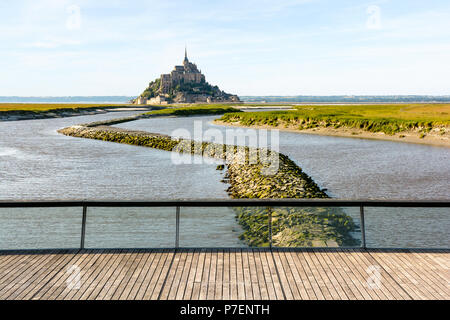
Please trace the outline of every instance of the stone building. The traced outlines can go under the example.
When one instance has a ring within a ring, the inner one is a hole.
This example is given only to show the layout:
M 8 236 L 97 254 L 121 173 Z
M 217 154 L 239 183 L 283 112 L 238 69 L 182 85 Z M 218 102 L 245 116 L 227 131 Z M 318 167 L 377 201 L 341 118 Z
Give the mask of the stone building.
M 188 60 L 187 54 L 187 50 L 185 48 L 185 57 L 182 66 L 175 66 L 170 74 L 162 74 L 160 80 L 161 78 L 161 94 L 168 94 L 171 88 L 184 83 L 200 83 L 205 82 L 205 77 L 197 67 L 196 64 L 192 63 Z
M 140 96 L 136 98 L 135 103 L 136 104 L 142 105 L 143 104 L 147 104 L 147 98 Z
M 190 62 L 187 56 L 187 51 L 185 48 L 185 53 L 183 65 L 178 65 L 168 74 L 162 74 L 160 78 L 152 81 L 142 94 L 133 101 L 137 104 L 157 104 L 180 103 L 193 103 L 236 102 L 240 102 L 239 96 L 229 94 L 222 91 L 216 86 L 213 86 L 206 82 L 205 77 L 194 63 Z
M 156 97 L 150 98 L 147 102 L 147 104 L 167 104 L 169 103 L 168 99 L 164 96 L 163 95 L 159 95 Z

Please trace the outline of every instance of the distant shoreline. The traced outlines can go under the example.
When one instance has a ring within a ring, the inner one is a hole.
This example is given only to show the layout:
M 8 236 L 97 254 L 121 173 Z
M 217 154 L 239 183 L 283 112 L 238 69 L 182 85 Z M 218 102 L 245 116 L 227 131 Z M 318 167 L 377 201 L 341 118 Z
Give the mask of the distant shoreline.
M 238 123 L 231 123 L 215 120 L 214 123 L 219 125 L 235 127 L 261 129 L 277 129 L 281 131 L 285 131 L 297 133 L 313 134 L 318 135 L 365 139 L 391 141 L 398 142 L 419 144 L 446 147 L 450 148 L 450 139 L 431 134 L 427 134 L 424 138 L 420 138 L 418 133 L 413 132 L 390 135 L 382 133 L 374 133 L 358 129 L 342 127 L 337 129 L 333 128 L 320 128 L 322 127 L 299 130 L 295 128 L 283 127 L 279 126 L 261 125 L 245 126 Z M 399 137 L 403 135 L 405 137 Z
M 135 107 L 115 106 L 97 106 L 95 107 L 77 108 L 53 109 L 41 111 L 35 110 L 16 110 L 0 111 L 0 121 L 10 121 L 31 120 L 46 119 L 61 118 L 78 116 L 102 114 L 110 112 L 131 111 L 148 111 L 152 108 Z

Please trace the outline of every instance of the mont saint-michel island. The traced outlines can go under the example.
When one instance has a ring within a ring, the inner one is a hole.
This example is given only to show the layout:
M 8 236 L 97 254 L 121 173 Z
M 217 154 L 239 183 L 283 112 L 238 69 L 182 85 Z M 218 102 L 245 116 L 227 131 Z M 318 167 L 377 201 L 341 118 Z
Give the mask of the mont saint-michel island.
M 132 101 L 135 104 L 159 104 L 182 103 L 235 103 L 241 101 L 237 95 L 230 94 L 220 90 L 218 86 L 213 86 L 206 81 L 205 76 L 198 68 L 196 64 L 189 61 L 186 48 L 184 58 L 182 65 L 176 65 L 172 71 L 168 74 L 163 74 L 158 78 L 150 82 L 148 86 L 141 95 Z

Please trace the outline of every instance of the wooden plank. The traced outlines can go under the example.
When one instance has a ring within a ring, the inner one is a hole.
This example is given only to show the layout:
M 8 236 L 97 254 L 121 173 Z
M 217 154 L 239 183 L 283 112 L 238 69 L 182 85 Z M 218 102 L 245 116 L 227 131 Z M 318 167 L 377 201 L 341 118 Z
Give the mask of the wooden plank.
M 276 299 L 281 300 L 285 300 L 286 298 L 284 293 L 283 292 L 282 283 L 281 283 L 277 273 L 277 268 L 276 268 L 274 259 L 272 253 L 270 252 L 265 251 L 264 254 L 267 262 L 268 270 L 270 273 L 273 284 L 276 297 Z
M 420 290 L 416 290 L 416 288 L 414 285 L 395 265 L 391 263 L 389 258 L 380 250 L 371 250 L 371 255 L 374 257 L 378 264 L 384 268 L 391 278 L 393 278 L 395 282 L 399 284 L 399 286 L 407 292 L 411 299 L 420 299 L 418 300 L 426 299 L 426 297 Z
M 35 267 L 47 259 L 51 253 L 56 251 L 51 251 L 45 254 L 26 254 L 19 256 L 19 260 L 14 260 L 14 262 L 9 265 L 6 265 L 2 272 L 2 277 L 0 283 L 0 296 L 3 289 L 3 287 L 14 282 L 17 277 L 23 277 L 26 270 L 34 269 Z
M 424 250 L 410 250 L 413 258 L 411 259 L 416 259 L 416 261 L 420 261 L 422 265 L 430 270 L 429 274 L 436 280 L 436 282 L 444 284 L 444 283 L 448 284 L 450 281 L 450 254 L 447 252 L 443 252 L 431 253 Z M 447 284 L 447 288 L 449 287 Z
M 311 273 L 313 278 L 314 278 L 319 290 L 315 291 L 317 296 L 321 299 L 330 300 L 333 298 L 321 275 L 320 274 L 319 270 L 314 262 L 312 258 L 315 254 L 311 251 L 307 251 L 309 252 L 301 252 L 302 256 L 302 258 L 304 258 L 305 263 L 308 267 L 308 268 Z
M 198 262 L 196 269 L 194 281 L 192 291 L 192 298 L 193 300 L 197 300 L 200 298 L 201 286 L 203 275 L 204 264 L 205 264 L 206 253 L 205 249 L 201 249 L 199 253 Z
M 137 250 L 124 252 L 120 249 L 109 251 L 89 250 L 78 253 L 68 250 L 60 250 L 16 255 L 0 253 L 0 298 L 9 299 L 156 299 L 330 299 L 446 299 L 450 298 L 449 279 L 450 254 L 448 250 L 430 252 L 421 250 L 400 251 L 347 249 L 315 249 L 295 251 L 285 250 L 246 249 L 188 250 L 175 253 L 171 250 Z M 81 287 L 75 291 L 67 287 L 67 281 L 70 276 L 66 271 L 70 265 L 77 265 L 81 270 Z M 370 266 L 379 266 L 382 274 L 381 288 L 371 288 L 368 284 Z
M 258 251 L 261 260 L 263 272 L 264 272 L 264 277 L 266 282 L 269 300 L 273 300 L 277 299 L 277 293 L 276 295 L 275 285 L 278 281 L 278 277 L 272 278 L 272 273 L 270 269 L 269 264 L 267 260 L 267 256 L 265 251 Z M 280 299 L 284 299 L 282 294 Z
M 192 265 L 193 255 L 194 255 L 193 250 L 190 250 L 186 252 L 186 260 L 183 268 L 181 277 L 179 282 L 178 289 L 177 287 L 175 291 L 175 288 L 171 289 L 171 293 L 169 295 L 169 299 L 172 299 L 172 297 L 177 300 L 183 300 L 185 294 L 188 281 Z
M 214 300 L 215 298 L 216 281 L 217 265 L 217 251 L 215 250 L 211 252 L 210 261 L 211 259 L 208 281 L 207 294 L 206 299 L 209 300 Z
M 353 300 L 363 300 L 364 297 L 359 290 L 354 276 L 351 270 L 345 268 L 345 263 L 340 258 L 335 256 L 337 255 L 333 252 L 327 252 L 328 260 L 330 266 L 335 266 L 338 276 L 344 284 L 345 282 L 345 286 L 349 292 L 347 294 L 348 297 Z
M 391 269 L 394 273 L 402 282 L 402 287 L 410 288 L 406 291 L 411 295 L 416 295 L 422 299 L 436 299 L 436 297 L 433 293 L 433 291 L 428 285 L 428 284 L 419 277 L 416 276 L 414 271 L 407 268 L 402 261 L 398 259 L 401 253 L 391 254 L 386 253 L 388 252 L 379 251 L 381 258 L 376 260 L 384 267 L 389 264 Z M 414 293 L 408 291 L 413 289 Z
M 329 270 L 325 270 L 322 264 L 321 258 L 317 249 L 315 249 L 311 252 L 310 257 L 318 271 L 318 273 L 322 279 L 323 282 L 326 287 L 330 293 L 333 300 L 338 300 L 342 298 L 338 292 L 337 290 L 338 288 L 334 285 L 336 284 L 332 276 L 328 271 Z
M 216 268 L 215 277 L 215 286 L 214 299 L 217 300 L 222 300 L 223 298 L 223 283 L 224 257 L 224 251 L 222 250 L 218 250 L 220 251 L 216 252 L 217 256 Z
M 450 257 L 449 259 L 450 251 L 448 250 L 437 250 L 432 252 L 424 250 L 415 250 L 412 252 L 416 253 L 426 260 L 429 261 L 439 269 L 436 270 L 449 270 L 450 262 Z M 449 278 L 449 276 L 448 271 L 447 273 L 446 271 L 446 275 L 444 278 L 447 282 Z
M 343 300 L 347 300 L 352 298 L 355 299 L 353 294 L 347 285 L 342 279 L 338 273 L 335 266 L 332 265 L 329 261 L 327 255 L 325 251 L 326 249 L 315 249 L 315 254 L 320 262 L 322 268 L 327 275 L 333 287 L 339 295 L 339 299 Z
M 80 289 L 76 290 L 70 290 L 64 298 L 64 300 L 78 300 L 86 294 L 86 298 L 89 294 L 95 287 L 96 283 L 102 277 L 103 273 L 107 271 L 109 267 L 114 261 L 113 259 L 119 256 L 111 253 L 107 253 L 103 252 L 98 259 L 91 265 L 89 269 L 86 273 Z
M 300 273 L 294 260 L 291 254 L 291 252 L 283 252 L 284 257 L 286 260 L 288 265 L 294 281 L 298 291 L 300 295 L 300 299 L 307 300 L 311 299 L 308 293 L 307 285 L 309 285 L 309 281 L 306 279 L 301 277 Z
M 18 288 L 16 287 L 14 291 L 7 299 L 22 299 L 27 295 L 28 299 L 34 295 L 34 293 L 47 283 L 52 276 L 65 266 L 65 264 L 69 261 L 74 257 L 74 253 L 66 253 L 58 252 L 44 267 L 40 267 L 34 272 L 33 276 L 29 278 L 24 282 L 21 281 L 22 285 Z
M 0 279 L 0 293 L 3 289 L 3 287 L 9 284 L 14 281 L 17 276 L 22 274 L 22 270 L 25 270 L 32 266 L 38 259 L 45 259 L 45 255 L 18 255 L 16 258 L 12 260 L 10 264 L 5 264 L 1 270 Z
M 0 254 L 0 283 L 2 278 L 6 275 L 6 271 L 8 268 L 13 266 L 20 262 L 23 259 L 28 259 L 27 255 L 23 254 L 21 254 L 18 252 L 13 251 L 13 252 L 4 253 Z
M 142 276 L 146 270 L 146 266 L 150 267 L 150 266 L 155 255 L 148 251 L 149 250 L 145 250 L 139 254 L 142 256 L 142 257 L 124 289 L 120 295 L 119 300 L 127 300 L 132 294 L 133 299 L 136 293 L 132 290 L 136 287 L 139 288 L 141 283 L 144 276 Z M 141 281 L 138 280 L 141 279 Z
M 37 275 L 42 274 L 42 270 L 44 270 L 49 267 L 55 262 L 60 251 L 52 251 L 50 254 L 46 254 L 41 256 L 39 260 L 33 260 L 32 265 L 30 266 L 25 265 L 25 269 L 18 271 L 13 273 L 12 277 L 10 277 L 9 283 L 0 290 L 0 299 L 8 299 L 11 294 L 15 293 L 20 292 L 28 286 L 30 282 L 30 279 L 35 279 Z
M 89 253 L 91 257 L 86 264 L 82 267 L 81 272 L 81 285 L 79 288 L 66 286 L 63 291 L 59 293 L 59 295 L 55 298 L 58 300 L 69 299 L 78 291 L 82 290 L 83 286 L 86 287 L 86 284 L 90 283 L 89 281 L 93 270 L 95 270 L 94 266 L 101 261 L 102 257 L 104 257 L 103 250 L 97 250 L 93 251 L 89 250 L 85 253 Z
M 358 261 L 360 262 L 361 266 L 361 270 L 364 274 L 366 279 L 366 284 L 365 286 L 368 290 L 373 291 L 378 295 L 380 299 L 387 300 L 385 299 L 394 300 L 400 297 L 398 292 L 404 292 L 393 280 L 389 275 L 385 274 L 384 269 L 378 264 L 376 260 L 371 257 L 370 253 L 364 250 L 352 250 L 359 257 Z M 373 287 L 368 284 L 369 277 L 373 277 L 376 269 L 379 272 L 381 277 L 380 282 L 380 288 Z M 392 286 L 391 290 L 387 289 Z
M 361 294 L 363 295 L 365 300 L 379 300 L 378 295 L 371 290 L 367 285 L 368 275 L 365 270 L 361 270 L 363 269 L 355 259 L 353 255 L 353 249 L 348 249 L 342 252 L 339 252 L 340 258 L 346 263 L 348 270 L 352 270 L 351 271 L 355 277 L 356 285 Z
M 323 262 L 323 266 L 330 272 L 337 283 L 341 289 L 337 289 L 337 291 L 342 290 L 345 296 L 340 293 L 341 298 L 344 299 L 356 300 L 356 296 L 351 287 L 352 287 L 353 283 L 346 278 L 348 277 L 342 276 L 342 269 L 339 263 L 334 263 L 329 255 L 329 250 L 320 250 L 321 260 Z M 356 291 L 358 294 L 357 290 Z
M 236 249 L 231 249 L 229 253 L 230 255 L 230 263 L 229 261 L 230 267 L 230 299 L 233 300 L 237 300 L 238 298 L 237 270 L 236 261 Z
M 58 295 L 68 287 L 66 280 L 75 272 L 80 272 L 80 284 L 81 282 L 81 277 L 86 261 L 90 260 L 94 255 L 87 253 L 83 255 L 72 252 L 64 255 L 64 260 L 44 277 L 44 275 L 37 279 L 33 280 L 33 286 L 31 286 L 23 293 L 17 296 L 17 299 L 31 299 L 37 300 L 42 299 L 51 300 L 55 300 Z M 76 268 L 74 269 L 68 269 L 70 268 Z
M 183 274 L 186 269 L 186 264 L 189 263 L 188 258 L 188 253 L 187 251 L 183 251 L 176 254 L 180 256 L 178 265 L 171 284 L 167 294 L 167 299 L 170 300 L 174 300 L 176 299 L 177 291 L 184 285 L 180 282 L 182 281 Z M 168 287 L 168 283 L 166 283 L 166 287 Z M 181 290 L 184 291 L 184 289 Z M 174 268 L 173 266 L 172 269 Z
M 191 266 L 189 270 L 189 274 L 185 290 L 183 297 L 184 300 L 188 300 L 192 299 L 193 291 L 195 280 L 197 268 L 200 252 L 198 251 L 194 251 L 193 253 Z
M 205 254 L 205 258 L 202 271 L 202 275 L 200 283 L 200 288 L 199 299 L 202 300 L 206 300 L 207 296 L 208 288 L 208 283 L 209 275 L 211 268 L 211 252 L 209 249 Z
M 301 280 L 304 285 L 308 295 L 308 298 L 312 300 L 324 299 L 322 293 L 318 284 L 314 278 L 311 270 L 310 269 L 308 264 L 304 258 L 303 255 L 298 252 L 290 252 L 294 263 L 299 273 Z
M 256 281 L 258 284 L 258 286 L 260 294 L 260 299 L 264 300 L 268 300 L 269 298 L 269 291 L 266 279 L 266 276 L 264 272 L 264 268 L 260 253 L 258 249 L 253 249 L 253 253 L 255 268 L 256 275 L 257 277 Z
M 265 287 L 265 280 L 264 282 L 260 284 L 259 282 L 258 275 L 256 267 L 256 259 L 253 250 L 248 250 L 246 253 L 248 260 L 249 264 L 250 280 L 251 278 L 253 299 L 257 300 L 261 300 L 261 292 L 260 287 Z
M 244 273 L 243 268 L 242 253 L 240 249 L 236 249 L 235 251 L 236 261 L 237 285 L 237 299 L 240 300 L 245 300 L 245 292 Z
M 223 277 L 222 292 L 222 296 L 223 300 L 229 300 L 231 296 L 230 289 L 231 291 L 230 283 L 230 279 L 231 275 L 230 270 L 230 254 L 229 250 L 225 250 L 223 254 Z
M 138 276 L 137 274 L 135 281 L 131 286 L 130 291 L 127 296 L 123 295 L 123 299 L 132 300 L 136 299 L 136 298 L 139 293 L 144 291 L 142 287 L 146 286 L 145 281 L 149 273 L 152 273 L 159 260 L 161 256 L 157 251 L 152 250 L 145 253 L 147 258 Z
M 353 283 L 358 290 L 364 300 L 373 300 L 372 296 L 368 293 L 368 289 L 366 285 L 366 279 L 359 273 L 359 268 L 352 263 L 347 257 L 350 253 L 351 249 L 346 249 L 348 250 L 337 252 L 336 254 L 336 258 L 340 263 L 344 271 L 350 278 Z
M 160 292 L 162 289 L 163 284 L 169 271 L 170 266 L 173 258 L 175 254 L 174 251 L 170 251 L 167 253 L 167 257 L 162 269 L 159 277 L 156 282 L 156 283 L 152 282 L 149 286 L 154 286 L 153 292 L 151 296 L 147 296 L 145 294 L 144 299 L 149 298 L 149 299 L 154 300 L 158 299 Z
M 103 261 L 104 267 L 100 268 L 100 272 L 98 276 L 95 280 L 80 297 L 81 300 L 94 300 L 102 289 L 111 276 L 115 271 L 120 262 L 124 259 L 125 255 L 121 254 L 121 250 L 116 251 L 111 254 L 108 254 L 108 258 Z
M 160 289 L 167 273 L 167 264 L 170 264 L 173 253 L 172 253 L 167 250 L 162 251 L 160 261 L 159 259 L 158 264 L 151 275 L 146 282 L 147 286 L 143 288 L 142 295 L 138 295 L 138 299 L 147 300 L 155 300 L 159 297 Z
M 167 300 L 169 296 L 170 288 L 171 290 L 172 285 L 177 285 L 175 284 L 174 283 L 178 272 L 178 275 L 183 268 L 184 264 L 184 260 L 182 260 L 182 254 L 178 253 L 175 253 L 173 261 L 172 266 L 168 272 L 165 285 L 161 292 L 160 297 L 161 300 Z M 181 267 L 181 270 L 178 270 L 178 267 Z
M 450 291 L 449 281 L 443 281 L 437 276 L 436 278 L 436 272 L 433 272 L 433 269 L 429 267 L 429 265 L 425 263 L 426 259 L 425 257 L 420 259 L 415 256 L 413 252 L 406 252 L 398 256 L 400 263 L 404 263 L 415 275 L 423 280 L 436 298 L 437 299 L 447 300 L 449 295 L 448 296 L 449 289 Z
M 252 278 L 251 277 L 249 264 L 248 257 L 248 251 L 246 250 L 241 250 L 242 265 L 243 271 L 243 276 L 245 292 L 245 299 L 247 300 L 251 300 L 255 299 L 253 296 Z
M 163 251 L 155 251 L 151 253 L 152 256 L 151 263 L 147 264 L 140 276 L 133 287 L 130 293 L 129 298 L 130 299 L 143 300 L 145 293 L 149 286 L 151 281 L 155 274 L 159 273 L 161 269 L 161 264 L 165 262 L 166 256 Z
M 135 250 L 131 251 L 120 254 L 124 257 L 118 264 L 111 275 L 104 284 L 98 294 L 95 298 L 97 300 L 111 299 L 117 287 L 125 276 L 126 272 L 133 261 L 135 254 Z
M 274 254 L 276 260 L 275 260 L 278 265 L 278 269 L 285 293 L 286 293 L 287 299 L 293 299 L 298 300 L 302 299 L 302 298 L 298 289 L 291 270 L 289 266 L 288 262 L 284 253 L 284 251 L 277 250 Z
M 131 257 L 129 261 L 127 263 L 123 272 L 121 272 L 126 274 L 124 276 L 118 285 L 116 285 L 116 288 L 114 292 L 111 297 L 112 300 L 119 300 L 122 295 L 123 291 L 128 287 L 128 284 L 130 280 L 134 274 L 136 270 L 141 263 L 141 261 L 144 257 L 144 255 L 141 250 L 137 250 Z

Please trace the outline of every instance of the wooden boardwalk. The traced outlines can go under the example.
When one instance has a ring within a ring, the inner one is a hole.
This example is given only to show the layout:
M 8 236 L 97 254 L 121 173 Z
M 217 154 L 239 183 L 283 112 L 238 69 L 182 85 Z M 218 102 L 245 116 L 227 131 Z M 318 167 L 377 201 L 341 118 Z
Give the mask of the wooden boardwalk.
M 0 299 L 202 299 L 374 299 L 450 299 L 450 250 L 375 250 L 341 249 L 267 250 L 251 249 L 197 250 L 92 250 L 72 251 L 66 250 L 23 252 L 0 252 Z

